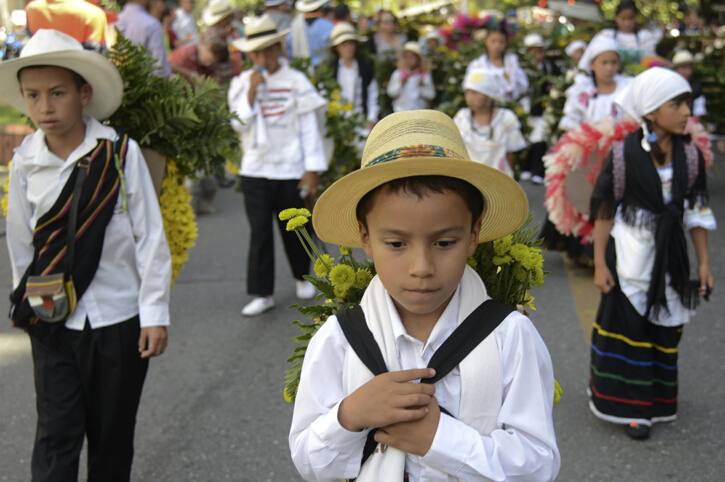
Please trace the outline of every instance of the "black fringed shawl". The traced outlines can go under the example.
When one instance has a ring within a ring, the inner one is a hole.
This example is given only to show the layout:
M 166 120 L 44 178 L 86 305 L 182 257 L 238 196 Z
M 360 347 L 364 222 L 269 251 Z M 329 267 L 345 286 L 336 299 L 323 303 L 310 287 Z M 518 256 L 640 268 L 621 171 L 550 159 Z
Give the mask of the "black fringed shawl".
M 666 274 L 670 275 L 670 285 L 675 291 L 684 307 L 694 309 L 698 302 L 698 290 L 689 284 L 689 264 L 686 241 L 682 225 L 686 199 L 688 207 L 707 205 L 707 196 L 704 158 L 698 150 L 698 173 L 688 176 L 688 167 L 685 144 L 680 136 L 674 136 L 672 162 L 673 168 L 672 191 L 672 201 L 665 206 L 661 181 L 650 155 L 640 146 L 643 134 L 640 130 L 627 136 L 624 142 L 624 161 L 626 174 L 614 169 L 613 153 L 610 153 L 603 169 L 598 177 L 591 200 L 591 221 L 614 218 L 619 202 L 615 197 L 615 182 L 621 182 L 624 174 L 624 194 L 621 200 L 622 218 L 627 225 L 647 227 L 653 231 L 655 240 L 655 258 L 648 291 L 645 319 L 657 319 L 662 308 L 669 312 L 665 293 L 666 285 Z

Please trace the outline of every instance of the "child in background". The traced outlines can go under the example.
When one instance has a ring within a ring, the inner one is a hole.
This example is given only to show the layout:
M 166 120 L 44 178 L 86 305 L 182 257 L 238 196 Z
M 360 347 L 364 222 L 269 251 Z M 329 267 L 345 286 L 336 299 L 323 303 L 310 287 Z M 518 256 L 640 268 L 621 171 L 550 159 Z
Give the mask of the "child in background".
M 312 338 L 305 354 L 289 437 L 292 460 L 305 481 L 326 481 L 357 478 L 358 482 L 489 480 L 552 481 L 559 471 L 560 461 L 552 419 L 554 388 L 553 369 L 547 349 L 530 320 L 514 309 L 450 374 L 430 383 L 414 383 L 418 380 L 435 376 L 435 369 L 425 368 L 458 326 L 489 296 L 479 275 L 465 263 L 479 243 L 500 238 L 519 227 L 529 211 L 525 193 L 513 179 L 485 165 L 471 162 L 455 125 L 444 113 L 426 110 L 392 114 L 381 121 L 372 132 L 362 156 L 362 168 L 338 181 L 321 195 L 313 214 L 314 229 L 324 242 L 361 248 L 375 261 L 377 273 L 366 290 L 357 311 L 378 343 L 387 373 L 374 376 L 352 348 L 342 328 L 346 315 L 330 317 Z M 362 454 L 372 428 L 378 428 L 371 445 L 378 447 L 362 465 Z M 484 315 L 476 323 L 494 321 Z
M 306 199 L 311 202 L 317 194 L 320 173 L 328 169 L 315 111 L 327 104 L 311 84 L 305 74 L 289 67 L 287 60 L 280 57 L 283 40 L 288 32 L 279 32 L 271 18 L 266 15 L 250 19 L 245 30 L 247 37 L 234 42 L 235 47 L 249 55 L 255 66 L 233 79 L 228 92 L 229 111 L 237 113 L 242 123 L 233 120 L 232 125 L 241 135 L 243 155 L 240 172 L 246 212 L 251 229 L 247 274 L 247 291 L 253 298 L 242 310 L 242 316 L 255 316 L 273 308 L 275 304 L 273 299 L 275 275 L 273 225 L 278 224 L 289 263 L 296 282 L 296 294 L 299 299 L 312 299 L 316 292 L 314 286 L 302 277 L 309 273 L 310 264 L 304 248 L 293 232 L 287 231 L 275 214 L 290 207 L 303 208 Z
M 403 67 L 394 71 L 388 84 L 387 93 L 393 100 L 393 107 L 395 112 L 410 110 L 427 109 L 431 101 L 435 98 L 436 92 L 432 77 L 423 66 L 422 50 L 418 42 L 407 42 L 403 48 L 402 61 Z
M 467 73 L 473 70 L 492 70 L 499 73 L 504 85 L 503 94 L 500 100 L 506 102 L 518 100 L 526 93 L 529 87 L 528 78 L 519 64 L 516 54 L 512 53 L 506 53 L 509 39 L 509 32 L 502 22 L 489 29 L 485 40 L 486 52 L 471 62 L 467 69 Z
M 606 421 L 625 425 L 626 434 L 635 439 L 647 439 L 653 423 L 676 420 L 677 414 L 677 348 L 684 324 L 688 323 L 698 300 L 698 292 L 706 296 L 714 285 L 708 254 L 707 231 L 717 228 L 715 219 L 708 205 L 705 165 L 702 153 L 683 136 L 690 113 L 687 103 L 691 95 L 690 83 L 671 70 L 654 67 L 637 76 L 617 98 L 617 103 L 639 122 L 642 128 L 615 144 L 597 180 L 591 200 L 591 211 L 595 227 L 595 283 L 603 294 L 592 333 L 591 351 L 590 408 L 596 416 Z M 685 231 L 689 231 L 697 258 L 696 285 L 691 284 Z
M 576 69 L 584 53 L 587 46 L 587 43 L 582 40 L 575 40 L 569 43 L 565 49 L 565 53 L 570 57 Z
M 542 159 L 548 148 L 546 136 L 546 122 L 543 115 L 545 108 L 543 102 L 536 100 L 547 94 L 551 88 L 551 82 L 545 81 L 532 90 L 530 97 L 530 116 L 528 120 L 532 130 L 529 136 L 529 152 L 521 173 L 520 179 L 524 181 L 528 180 L 537 185 L 542 185 L 544 181 L 545 168 Z M 537 70 L 536 77 L 540 78 L 548 76 L 558 77 L 562 73 L 552 60 L 546 58 L 544 39 L 539 33 L 528 34 L 524 39 L 524 45 L 527 49 L 527 56 L 532 59 Z
M 216 65 L 229 61 L 229 51 L 226 38 L 218 35 L 203 35 L 198 43 L 188 44 L 173 51 L 169 58 L 169 62 L 173 72 L 182 75 L 185 79 L 191 83 L 202 77 L 210 77 L 215 79 L 220 85 L 224 86 L 229 83 L 232 79 L 221 79 L 216 76 Z
M 331 67 L 334 75 L 341 88 L 340 96 L 346 101 L 352 103 L 353 107 L 349 114 L 360 113 L 367 119 L 367 127 L 362 136 L 366 137 L 377 122 L 379 110 L 378 99 L 378 86 L 375 79 L 375 67 L 373 63 L 363 59 L 358 52 L 360 44 L 367 39 L 358 36 L 354 26 L 345 22 L 339 22 L 332 30 L 330 34 L 330 48 L 332 52 Z
M 638 8 L 633 0 L 621 0 L 615 11 L 615 23 L 614 28 L 604 29 L 593 38 L 604 36 L 612 39 L 617 42 L 621 65 L 638 64 L 645 58 L 656 56 L 656 47 L 662 37 L 662 31 L 655 31 L 643 28 L 637 23 Z
M 689 104 L 692 116 L 694 116 L 699 123 L 700 117 L 707 114 L 706 105 L 706 100 L 701 83 L 695 79 L 694 72 L 694 57 L 689 51 L 683 50 L 675 54 L 672 60 L 672 69 L 684 77 L 690 84 L 692 91 L 692 98 Z
M 461 109 L 455 116 L 453 120 L 460 131 L 470 157 L 474 161 L 496 168 L 513 177 L 514 153 L 525 148 L 527 144 L 521 132 L 518 117 L 510 110 L 494 106 L 496 101 L 500 100 L 503 81 L 497 71 L 489 70 L 470 70 L 464 79 L 463 87 L 468 108 Z

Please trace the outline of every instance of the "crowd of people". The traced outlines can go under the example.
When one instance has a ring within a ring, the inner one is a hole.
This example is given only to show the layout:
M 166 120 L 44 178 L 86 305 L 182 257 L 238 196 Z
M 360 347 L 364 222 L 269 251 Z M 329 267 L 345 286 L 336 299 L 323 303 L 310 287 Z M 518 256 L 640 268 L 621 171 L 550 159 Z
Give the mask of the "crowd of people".
M 479 242 L 498 240 L 518 229 L 529 206 L 519 182 L 544 184 L 552 140 L 540 97 L 551 90 L 551 82 L 531 84 L 518 53 L 509 47 L 512 30 L 501 18 L 485 22 L 485 48 L 469 64 L 460 85 L 466 103 L 453 117 L 429 109 L 438 95 L 429 59 L 444 52 L 445 37 L 432 29 L 414 41 L 398 30 L 394 13 L 380 9 L 371 21 L 363 16 L 354 23 L 349 7 L 320 0 L 299 0 L 293 10 L 285 0 L 266 0 L 265 10 L 241 23 L 229 0 L 210 0 L 199 21 L 193 16 L 194 0 L 182 0 L 178 9 L 158 0 L 128 0 L 113 23 L 126 38 L 146 48 L 158 65 L 158 76 L 210 77 L 224 87 L 242 147 L 241 188 L 251 231 L 246 280 L 249 299 L 241 314 L 254 317 L 275 307 L 273 224 L 279 225 L 300 300 L 316 297 L 316 288 L 304 278 L 311 266 L 304 247 L 276 216 L 285 209 L 314 210 L 315 229 L 323 241 L 360 248 L 379 265 L 357 314 L 381 345 L 384 371 L 372 377 L 366 357 L 358 354 L 347 316 L 329 318 L 309 345 L 289 440 L 293 461 L 307 480 L 447 480 L 482 477 L 499 480 L 524 473 L 528 480 L 554 480 L 561 464 L 551 417 L 555 385 L 549 352 L 530 321 L 512 308 L 477 308 L 487 295 L 480 277 L 466 264 Z M 103 123 L 120 105 L 124 86 L 116 67 L 101 55 L 112 43 L 107 12 L 87 3 L 34 0 L 28 5 L 28 26 L 33 35 L 18 59 L 0 63 L 2 98 L 30 117 L 38 128 L 15 153 L 10 174 L 7 234 L 13 277 L 12 322 L 30 332 L 38 401 L 38 428 L 31 466 L 34 480 L 76 480 L 81 447 L 87 435 L 89 446 L 89 480 L 128 480 L 133 454 L 133 428 L 149 358 L 163 354 L 167 341 L 171 262 L 156 194 L 137 142 Z M 547 57 L 545 37 L 535 32 L 523 37 L 523 51 L 539 78 L 571 77 L 559 129 L 569 132 L 627 120 L 637 127 L 614 143 L 596 177 L 590 201 L 595 283 L 603 295 L 592 334 L 590 407 L 598 418 L 623 425 L 632 438 L 647 439 L 654 423 L 674 420 L 677 414 L 677 344 L 700 295 L 707 297 L 714 286 L 706 234 L 717 226 L 708 202 L 704 156 L 685 131 L 691 116 L 706 114 L 706 99 L 693 74 L 694 54 L 681 49 L 666 67 L 653 67 L 632 78 L 621 74 L 621 66 L 651 57 L 663 31 L 639 27 L 635 2 L 622 0 L 616 9 L 613 28 L 601 30 L 589 42 L 575 41 L 565 48 L 570 60 L 558 63 Z M 318 198 L 321 174 L 331 165 L 324 144 L 326 98 L 308 76 L 328 67 L 347 115 L 363 119 L 359 129 L 361 168 L 336 182 Z M 496 321 L 469 363 L 461 361 L 455 377 L 438 380 L 429 364 L 446 339 L 476 315 Z M 685 233 L 691 233 L 697 259 L 697 281 L 691 283 Z M 376 62 L 399 61 L 384 87 L 376 73 Z M 508 101 L 523 107 L 529 128 L 524 129 L 515 111 L 502 107 Z M 553 222 L 542 231 L 551 248 L 560 242 Z M 385 116 L 378 98 L 389 95 L 395 113 Z M 688 11 L 684 29 L 705 29 Z M 291 67 L 296 58 L 310 59 L 310 72 Z M 364 446 L 380 442 L 381 450 L 368 453 Z

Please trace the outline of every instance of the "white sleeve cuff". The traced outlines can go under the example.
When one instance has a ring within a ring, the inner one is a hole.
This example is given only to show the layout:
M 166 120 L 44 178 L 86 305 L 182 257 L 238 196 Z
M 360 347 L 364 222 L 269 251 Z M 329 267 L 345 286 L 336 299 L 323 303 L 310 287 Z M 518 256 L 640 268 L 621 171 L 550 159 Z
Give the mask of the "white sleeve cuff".
M 143 328 L 155 326 L 168 326 L 170 322 L 169 310 L 168 305 L 153 305 L 149 306 L 140 306 L 139 308 L 140 326 Z
M 441 413 L 437 430 L 431 447 L 422 459 L 424 463 L 440 470 L 447 474 L 454 476 L 461 470 L 469 456 L 476 440 L 480 439 L 480 434 L 474 429 L 448 415 Z
M 363 450 L 369 430 L 365 430 L 361 432 L 351 432 L 340 425 L 338 418 L 338 411 L 342 401 L 334 406 L 328 413 L 314 421 L 310 427 L 311 435 L 309 442 L 309 453 L 320 451 L 343 454 L 343 458 L 347 458 L 343 478 L 354 478 L 359 473 Z

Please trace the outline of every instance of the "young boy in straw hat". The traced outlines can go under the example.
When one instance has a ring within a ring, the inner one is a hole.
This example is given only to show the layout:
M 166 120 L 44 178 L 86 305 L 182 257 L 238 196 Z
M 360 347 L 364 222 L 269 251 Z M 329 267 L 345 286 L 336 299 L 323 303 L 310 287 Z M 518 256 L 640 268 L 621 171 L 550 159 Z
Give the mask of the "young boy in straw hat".
M 690 84 L 692 91 L 692 98 L 689 103 L 689 105 L 692 115 L 699 121 L 700 116 L 707 115 L 706 102 L 706 98 L 703 92 L 703 87 L 701 83 L 695 79 L 694 68 L 695 58 L 688 50 L 678 51 L 673 57 L 672 62 L 672 69 L 676 72 L 684 77 Z
M 387 93 L 393 100 L 393 107 L 395 112 L 428 108 L 431 101 L 435 98 L 436 92 L 432 77 L 424 68 L 422 48 L 417 42 L 408 42 L 403 46 L 402 61 L 402 66 L 394 71 L 388 84 Z
M 326 104 L 304 74 L 289 67 L 286 59 L 281 58 L 281 43 L 289 31 L 279 31 L 268 15 L 250 19 L 245 29 L 246 38 L 233 42 L 236 47 L 250 56 L 255 66 L 233 79 L 228 94 L 229 109 L 238 114 L 243 124 L 236 123 L 234 127 L 240 133 L 244 153 L 240 171 L 247 215 L 251 228 L 251 238 L 248 262 L 247 292 L 254 297 L 242 310 L 243 316 L 256 316 L 274 307 L 274 258 L 273 225 L 277 212 L 290 207 L 303 207 L 304 199 L 313 200 L 317 193 L 320 173 L 328 169 L 315 111 Z M 294 233 L 286 231 L 284 224 L 277 220 L 293 275 L 297 282 L 296 290 L 298 298 L 307 299 L 315 296 L 314 287 L 302 278 L 309 273 L 309 259 Z
M 13 157 L 8 195 L 7 238 L 13 277 L 11 317 L 15 326 L 25 328 L 30 334 L 35 377 L 38 419 L 31 469 L 33 481 L 77 481 L 79 457 L 86 436 L 88 440 L 88 481 L 129 481 L 132 461 L 135 418 L 150 357 L 162 354 L 166 348 L 171 274 L 171 259 L 156 194 L 137 142 L 98 122 L 111 116 L 121 104 L 124 84 L 115 66 L 101 55 L 85 50 L 75 39 L 53 30 L 39 30 L 26 45 L 19 59 L 0 64 L 0 83 L 4 100 L 30 117 L 39 130 L 25 138 Z M 60 274 L 73 281 L 78 302 L 60 322 L 39 321 L 39 307 L 53 315 L 58 297 L 32 293 L 30 277 Z
M 312 218 L 316 231 L 322 240 L 343 246 L 361 247 L 376 263 L 377 272 L 360 303 L 365 325 L 371 332 L 388 372 L 374 376 L 347 338 L 345 327 L 351 319 L 343 313 L 328 319 L 309 344 L 302 369 L 289 440 L 293 461 L 305 480 L 326 480 L 354 478 L 363 481 L 477 480 L 481 479 L 547 481 L 555 479 L 560 463 L 551 416 L 554 393 L 553 367 L 546 346 L 527 317 L 509 308 L 497 327 L 443 378 L 434 383 L 410 383 L 436 376 L 432 361 L 447 339 L 488 297 L 482 280 L 466 263 L 478 243 L 503 237 L 521 226 L 529 206 L 524 192 L 512 178 L 493 168 L 471 161 L 456 126 L 446 114 L 425 110 L 391 114 L 373 129 L 362 157 L 362 168 L 338 181 L 320 197 Z M 371 429 L 376 427 L 366 461 L 360 464 Z

